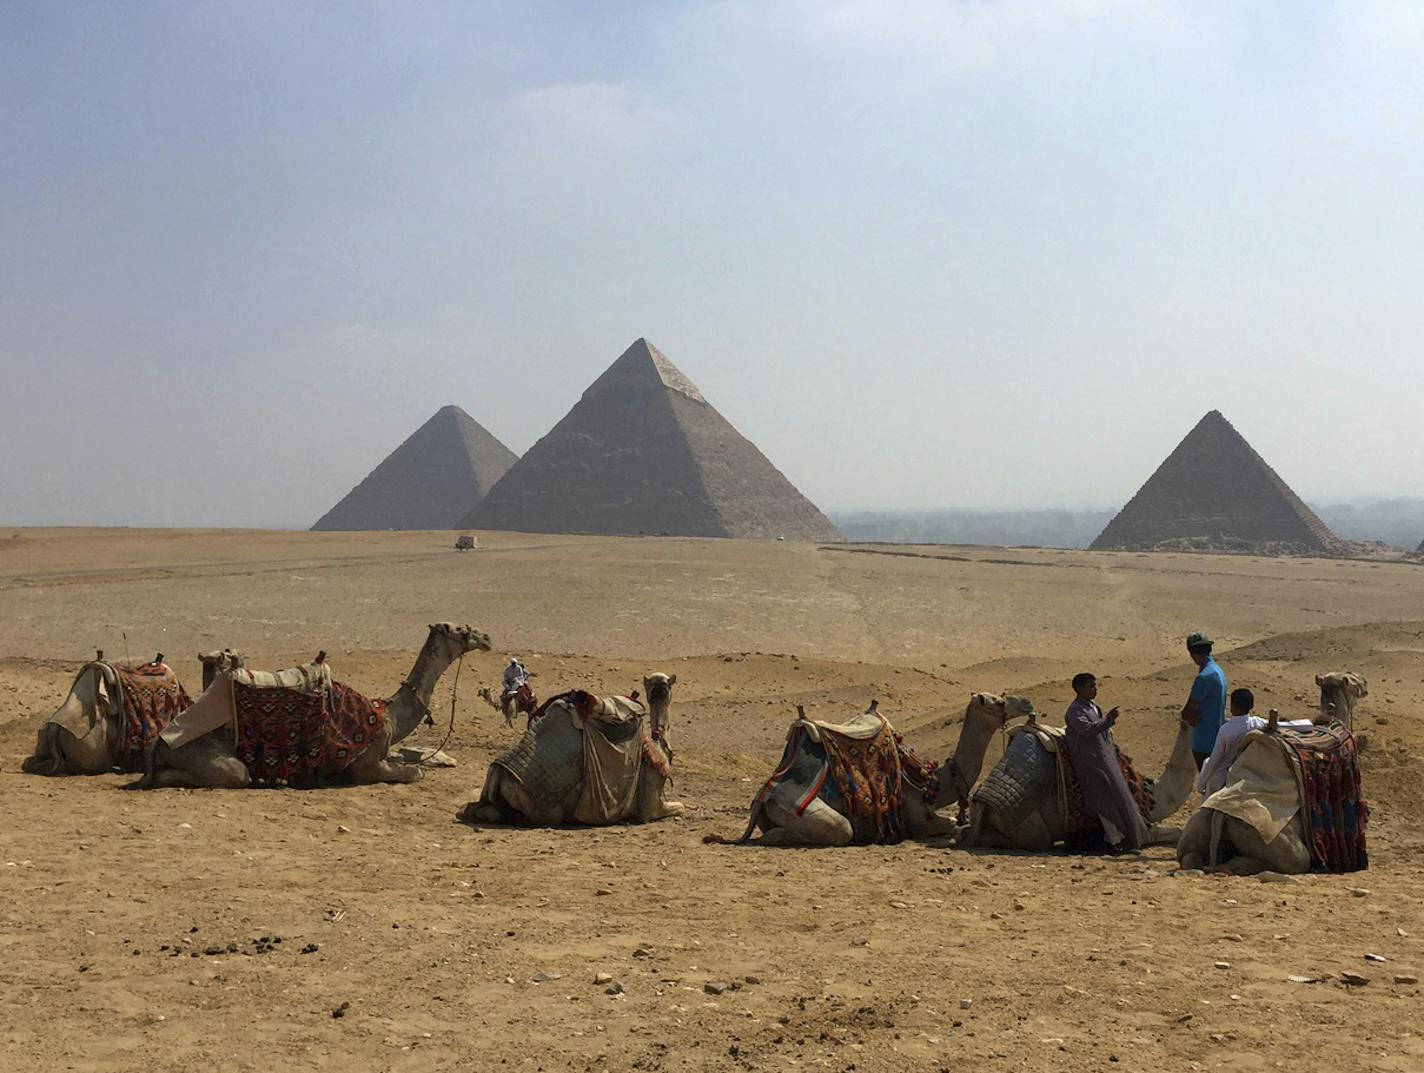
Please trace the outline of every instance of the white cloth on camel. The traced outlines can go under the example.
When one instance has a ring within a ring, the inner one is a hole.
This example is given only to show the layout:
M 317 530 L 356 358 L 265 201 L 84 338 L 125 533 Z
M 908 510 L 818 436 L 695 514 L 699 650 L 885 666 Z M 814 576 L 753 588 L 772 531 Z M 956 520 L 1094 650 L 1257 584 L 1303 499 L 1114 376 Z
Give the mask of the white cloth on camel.
M 1215 810 L 1250 824 L 1267 843 L 1273 840 L 1292 820 L 1300 808 L 1300 793 L 1295 769 L 1287 753 L 1289 747 L 1279 738 L 1260 731 L 1250 731 L 1243 740 L 1240 753 L 1228 772 L 1225 785 L 1203 801 L 1201 807 Z
M 799 718 L 793 721 L 788 731 L 788 738 L 798 729 L 804 730 L 812 742 L 821 743 L 821 731 L 827 731 L 856 740 L 867 740 L 879 733 L 886 723 L 885 718 L 875 712 L 863 712 L 842 723 L 833 723 L 805 718 Z
M 77 738 L 84 739 L 103 716 L 119 714 L 122 701 L 121 685 L 112 667 L 103 662 L 90 662 L 79 671 L 64 702 L 45 722 L 58 725 Z
M 580 718 L 570 709 L 574 722 L 583 732 L 583 781 L 573 818 L 580 823 L 600 825 L 631 817 L 635 812 L 642 768 L 644 735 L 639 731 L 618 742 L 610 741 L 594 724 L 600 723 L 619 726 L 641 721 L 647 712 L 642 704 L 627 697 L 603 697 L 588 718 Z

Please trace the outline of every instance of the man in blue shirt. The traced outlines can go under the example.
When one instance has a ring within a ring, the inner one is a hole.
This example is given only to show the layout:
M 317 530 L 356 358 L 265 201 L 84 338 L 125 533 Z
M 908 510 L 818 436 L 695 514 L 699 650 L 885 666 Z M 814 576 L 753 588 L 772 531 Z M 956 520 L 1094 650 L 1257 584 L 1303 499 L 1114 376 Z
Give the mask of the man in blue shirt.
M 1187 637 L 1187 649 L 1198 669 L 1189 698 L 1181 713 L 1183 719 L 1193 727 L 1191 746 L 1198 771 L 1212 753 L 1218 733 L 1224 721 L 1228 695 L 1228 683 L 1224 672 L 1212 657 L 1213 642 L 1210 637 L 1200 632 L 1195 632 Z

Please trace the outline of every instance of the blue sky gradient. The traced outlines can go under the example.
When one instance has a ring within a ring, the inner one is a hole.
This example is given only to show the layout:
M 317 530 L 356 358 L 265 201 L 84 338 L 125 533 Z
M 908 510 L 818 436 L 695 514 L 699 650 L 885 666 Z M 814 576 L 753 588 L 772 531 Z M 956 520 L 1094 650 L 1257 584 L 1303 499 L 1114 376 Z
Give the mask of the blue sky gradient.
M 1093 0 L 726 2 L 709 3 L 0 3 L 0 523 L 308 526 L 443 403 L 456 402 L 519 453 L 551 427 L 634 338 L 645 334 L 696 382 L 710 401 L 824 509 L 1120 506 L 1207 409 L 1218 408 L 1307 499 L 1424 494 L 1424 364 L 1417 353 L 1424 326 L 1424 9 L 1412 3 L 1169 3 Z

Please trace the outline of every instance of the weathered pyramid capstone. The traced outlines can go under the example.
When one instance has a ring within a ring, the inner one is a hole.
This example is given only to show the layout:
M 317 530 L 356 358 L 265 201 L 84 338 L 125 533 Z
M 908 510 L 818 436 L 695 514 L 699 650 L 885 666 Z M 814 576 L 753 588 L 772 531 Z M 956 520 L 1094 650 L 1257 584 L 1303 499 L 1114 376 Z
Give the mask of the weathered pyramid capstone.
M 449 529 L 455 526 L 514 463 L 518 457 L 458 406 L 446 405 L 421 426 L 313 526 L 313 530 Z
M 463 520 L 464 527 L 515 531 L 614 534 L 663 534 L 685 536 L 798 539 L 827 541 L 843 539 L 832 523 L 706 401 L 695 385 L 656 348 L 640 337 L 584 393 L 567 415 L 526 453 Z
M 1271 554 L 1329 555 L 1342 553 L 1345 547 L 1217 410 L 1206 414 L 1089 547 L 1096 550 L 1219 550 Z

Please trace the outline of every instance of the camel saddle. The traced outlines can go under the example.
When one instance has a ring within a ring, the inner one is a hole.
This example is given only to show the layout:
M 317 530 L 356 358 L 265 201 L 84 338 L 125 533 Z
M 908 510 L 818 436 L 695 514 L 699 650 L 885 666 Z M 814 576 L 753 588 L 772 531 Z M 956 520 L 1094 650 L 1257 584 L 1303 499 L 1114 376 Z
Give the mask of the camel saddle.
M 516 745 L 492 762 L 521 783 L 527 792 L 544 807 L 560 804 L 583 778 L 586 765 L 586 734 L 596 734 L 602 741 L 588 743 L 589 747 L 599 746 L 596 756 L 636 741 L 646 711 L 639 702 L 619 696 L 599 698 L 584 691 L 574 691 L 549 698 L 531 718 L 527 730 Z M 642 742 L 638 739 L 636 745 L 641 754 Z
M 972 801 L 992 808 L 1002 829 L 1011 829 L 1025 822 L 1048 794 L 1063 795 L 1059 764 L 1066 761 L 1066 749 L 1059 748 L 1064 729 L 1033 723 L 1013 728 L 1002 758 L 990 774 L 973 792 Z

